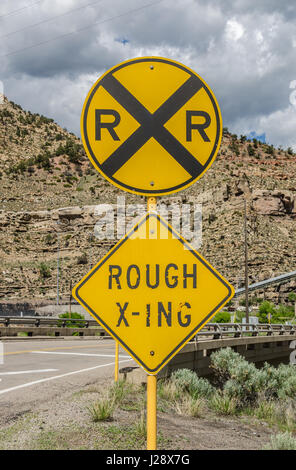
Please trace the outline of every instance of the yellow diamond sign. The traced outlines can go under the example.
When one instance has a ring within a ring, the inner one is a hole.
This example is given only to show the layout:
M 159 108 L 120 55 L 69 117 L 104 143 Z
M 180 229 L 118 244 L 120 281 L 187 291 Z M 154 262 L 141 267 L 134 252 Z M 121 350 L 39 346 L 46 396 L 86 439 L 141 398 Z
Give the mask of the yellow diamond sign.
M 81 118 L 81 131 L 83 144 L 87 154 L 96 169 L 110 182 L 121 189 L 143 195 L 157 195 L 173 193 L 189 186 L 202 176 L 215 160 L 221 142 L 222 128 L 221 114 L 215 96 L 203 79 L 189 68 L 175 61 L 158 57 L 143 57 L 124 62 L 107 71 L 92 87 L 85 101 Z
M 139 222 L 78 284 L 73 290 L 74 297 L 125 349 L 149 374 L 157 374 L 161 369 L 202 327 L 214 315 L 234 296 L 234 288 L 158 214 L 149 211 Z

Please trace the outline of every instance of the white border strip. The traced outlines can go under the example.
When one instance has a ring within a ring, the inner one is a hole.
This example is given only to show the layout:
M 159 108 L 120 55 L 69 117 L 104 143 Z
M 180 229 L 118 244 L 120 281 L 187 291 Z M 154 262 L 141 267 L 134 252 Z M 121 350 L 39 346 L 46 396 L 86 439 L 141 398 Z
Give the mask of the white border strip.
M 115 358 L 115 355 L 113 354 L 104 354 L 86 353 L 66 352 L 59 352 L 39 351 L 35 350 L 37 351 L 30 351 L 30 353 L 37 354 L 43 354 L 62 355 L 71 355 L 82 356 L 101 357 L 106 357 Z M 121 358 L 128 358 L 131 356 L 123 355 L 118 356 Z
M 115 362 L 105 364 L 75 371 L 43 379 L 42 379 L 24 384 L 9 388 L 8 389 L 0 390 L 0 395 L 20 389 L 24 388 L 41 383 L 73 375 L 84 372 L 86 372 L 100 368 L 110 366 L 115 364 Z M 119 362 L 129 362 L 133 360 L 134 359 L 128 359 L 124 360 Z
M 4 372 L 0 372 L 0 376 L 15 375 L 23 374 L 40 373 L 51 372 L 55 372 L 59 370 L 60 369 L 43 369 L 41 370 L 28 370 L 20 371 Z

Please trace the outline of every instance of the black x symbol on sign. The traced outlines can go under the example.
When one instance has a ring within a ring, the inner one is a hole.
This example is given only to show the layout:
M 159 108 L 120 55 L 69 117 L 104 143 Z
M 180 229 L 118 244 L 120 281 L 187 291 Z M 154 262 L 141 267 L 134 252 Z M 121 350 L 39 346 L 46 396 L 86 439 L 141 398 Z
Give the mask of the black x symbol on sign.
M 163 125 L 203 87 L 203 83 L 198 77 L 193 75 L 166 101 L 153 113 L 150 113 L 112 74 L 107 74 L 100 83 L 107 92 L 138 121 L 140 127 L 119 147 L 105 160 L 101 166 L 102 171 L 111 178 L 152 136 L 193 178 L 196 178 L 205 168 Z M 204 129 L 210 125 L 211 120 L 209 114 L 203 111 L 187 111 L 186 124 L 187 140 L 190 141 L 192 129 L 197 129 L 204 141 L 210 141 Z M 96 124 L 97 140 L 100 140 L 101 127 L 107 128 L 114 140 L 120 140 L 114 130 L 120 121 L 119 113 L 109 110 L 96 110 L 98 113 L 98 123 Z M 113 123 L 102 125 L 100 119 L 102 114 L 112 114 L 115 119 Z M 192 116 L 201 116 L 206 121 L 202 124 L 193 124 L 191 120 Z

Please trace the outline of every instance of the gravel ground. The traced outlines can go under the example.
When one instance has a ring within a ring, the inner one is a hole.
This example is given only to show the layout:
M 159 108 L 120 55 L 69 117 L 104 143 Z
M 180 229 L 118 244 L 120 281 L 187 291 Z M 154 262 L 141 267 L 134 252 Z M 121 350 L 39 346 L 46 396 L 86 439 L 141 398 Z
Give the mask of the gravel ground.
M 1 427 L 0 434 L 0 449 L 111 449 L 145 449 L 145 429 L 141 426 L 145 399 L 145 391 L 139 388 L 130 391 L 115 411 L 112 420 L 94 423 L 87 408 L 101 396 L 112 382 L 108 379 L 97 384 L 86 386 L 78 392 L 67 392 L 62 396 L 56 397 L 25 412 L 20 416 L 11 416 L 8 422 Z M 272 432 L 265 423 L 247 417 L 218 417 L 208 410 L 204 410 L 200 418 L 185 417 L 172 412 L 158 412 L 158 449 L 205 449 L 209 450 L 220 449 L 239 449 L 243 450 L 260 449 L 269 442 Z

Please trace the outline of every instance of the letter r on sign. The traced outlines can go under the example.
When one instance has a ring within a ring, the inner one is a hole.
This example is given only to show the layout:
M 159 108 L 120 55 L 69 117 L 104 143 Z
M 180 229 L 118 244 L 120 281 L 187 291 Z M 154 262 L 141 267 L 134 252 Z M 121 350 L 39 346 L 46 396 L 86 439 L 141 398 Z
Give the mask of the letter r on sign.
M 207 129 L 211 123 L 211 119 L 209 114 L 207 112 L 203 111 L 192 111 L 188 110 L 187 112 L 186 110 L 186 140 L 189 142 L 193 141 L 192 140 L 192 130 L 197 130 L 202 138 L 204 142 L 210 142 L 210 140 L 205 131 L 206 127 Z M 192 120 L 193 116 L 197 117 L 201 117 L 205 119 L 203 123 L 193 123 Z
M 120 140 L 114 129 L 114 128 L 118 126 L 121 120 L 120 115 L 116 110 L 108 109 L 96 109 L 95 112 L 95 140 L 100 141 L 102 136 L 101 135 L 101 129 L 105 128 L 105 130 L 106 128 L 113 139 L 113 140 L 118 141 Z M 114 118 L 113 122 L 102 122 L 102 116 L 105 116 L 113 116 Z

